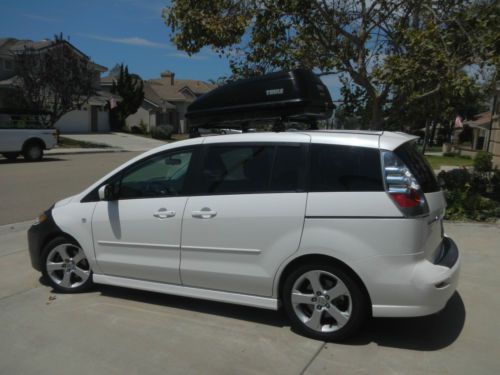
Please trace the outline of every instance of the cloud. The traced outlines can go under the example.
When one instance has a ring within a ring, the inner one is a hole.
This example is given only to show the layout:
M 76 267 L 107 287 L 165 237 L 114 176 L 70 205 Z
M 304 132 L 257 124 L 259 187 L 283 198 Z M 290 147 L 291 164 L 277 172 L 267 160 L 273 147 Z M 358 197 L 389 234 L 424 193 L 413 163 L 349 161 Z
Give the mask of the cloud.
M 152 48 L 167 49 L 171 47 L 166 43 L 164 44 L 151 41 L 147 39 L 139 37 L 128 37 L 122 38 L 106 36 L 81 33 L 76 34 L 85 38 L 89 38 L 105 42 L 112 43 L 130 45 L 134 46 L 138 46 Z
M 193 55 L 189 56 L 187 53 L 179 52 L 173 52 L 166 55 L 170 57 L 179 58 L 193 60 L 207 60 L 208 58 L 208 56 L 201 54 Z
M 45 22 L 59 22 L 59 20 L 54 18 L 47 17 L 45 16 L 27 13 L 23 13 L 22 16 L 32 19 Z

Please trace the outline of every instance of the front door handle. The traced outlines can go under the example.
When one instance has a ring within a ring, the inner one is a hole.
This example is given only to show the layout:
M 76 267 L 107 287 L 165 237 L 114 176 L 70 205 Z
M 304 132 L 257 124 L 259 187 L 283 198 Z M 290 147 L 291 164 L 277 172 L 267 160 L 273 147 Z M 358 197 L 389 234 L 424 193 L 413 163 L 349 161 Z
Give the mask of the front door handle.
M 203 207 L 200 211 L 192 211 L 192 217 L 197 218 L 207 219 L 215 217 L 217 214 L 217 212 L 207 207 Z
M 168 210 L 165 208 L 160 208 L 158 211 L 153 214 L 153 216 L 160 219 L 164 219 L 175 216 L 176 212 L 172 210 Z

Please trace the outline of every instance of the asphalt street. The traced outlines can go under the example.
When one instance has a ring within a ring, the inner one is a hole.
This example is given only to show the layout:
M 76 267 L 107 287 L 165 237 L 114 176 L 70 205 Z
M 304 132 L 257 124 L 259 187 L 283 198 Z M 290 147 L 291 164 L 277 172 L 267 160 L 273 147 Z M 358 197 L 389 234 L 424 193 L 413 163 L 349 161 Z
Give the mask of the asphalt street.
M 0 225 L 24 221 L 33 219 L 41 212 L 49 207 L 56 201 L 79 192 L 107 173 L 138 154 L 133 152 L 117 152 L 115 153 L 105 153 L 47 156 L 41 162 L 27 162 L 21 157 L 14 162 L 9 161 L 0 156 Z

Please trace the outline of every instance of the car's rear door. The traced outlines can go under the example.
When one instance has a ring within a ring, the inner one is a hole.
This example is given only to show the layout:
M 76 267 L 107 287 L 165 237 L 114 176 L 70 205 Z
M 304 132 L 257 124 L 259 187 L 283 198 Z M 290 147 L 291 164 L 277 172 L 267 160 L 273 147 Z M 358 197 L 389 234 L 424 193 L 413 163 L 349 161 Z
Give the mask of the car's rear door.
M 276 270 L 281 262 L 298 249 L 302 232 L 307 195 L 303 187 L 303 169 L 305 162 L 305 143 L 281 144 L 264 143 L 258 144 L 254 143 L 216 144 L 207 140 L 197 182 L 197 196 L 189 197 L 183 218 L 181 261 L 181 276 L 183 285 L 233 292 L 265 296 L 270 296 Z

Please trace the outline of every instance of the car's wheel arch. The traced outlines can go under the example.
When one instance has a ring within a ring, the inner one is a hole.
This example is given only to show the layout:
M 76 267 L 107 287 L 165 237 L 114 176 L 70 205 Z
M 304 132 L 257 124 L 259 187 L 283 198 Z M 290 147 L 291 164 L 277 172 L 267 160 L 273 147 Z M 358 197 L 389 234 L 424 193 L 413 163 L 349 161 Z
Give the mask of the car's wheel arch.
M 46 145 L 44 141 L 40 138 L 35 137 L 31 137 L 24 142 L 22 148 L 23 151 L 28 147 L 31 145 L 36 144 L 40 145 L 43 148 L 41 149 L 46 149 Z
M 365 283 L 356 271 L 344 262 L 335 257 L 328 255 L 316 253 L 309 253 L 305 254 L 302 254 L 290 259 L 282 266 L 280 271 L 276 278 L 277 282 L 275 282 L 275 294 L 281 302 L 283 299 L 282 292 L 287 278 L 297 267 L 309 263 L 323 263 L 337 266 L 347 273 L 358 283 L 364 294 L 370 307 L 370 316 L 371 314 L 371 298 Z

